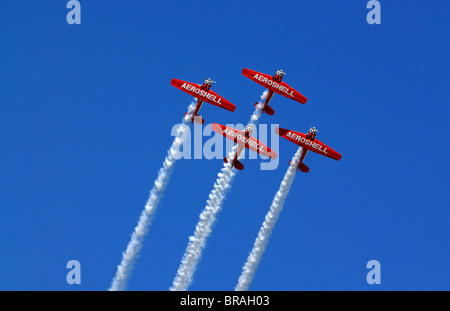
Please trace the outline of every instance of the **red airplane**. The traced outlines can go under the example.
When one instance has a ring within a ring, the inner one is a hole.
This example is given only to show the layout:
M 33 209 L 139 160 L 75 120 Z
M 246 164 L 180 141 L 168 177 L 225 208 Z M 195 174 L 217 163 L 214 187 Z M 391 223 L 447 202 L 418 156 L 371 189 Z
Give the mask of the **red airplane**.
M 200 124 L 204 124 L 204 119 L 200 116 L 198 116 L 199 111 L 203 104 L 203 101 L 219 107 L 233 112 L 237 107 L 210 89 L 213 82 L 210 78 L 204 81 L 203 85 L 188 82 L 176 79 L 171 79 L 171 84 L 181 90 L 197 98 L 197 104 L 195 109 L 193 113 L 188 113 L 192 115 L 192 121 Z
M 247 77 L 261 85 L 267 88 L 269 92 L 264 103 L 263 112 L 266 112 L 268 115 L 272 115 L 276 112 L 268 105 L 273 96 L 274 92 L 304 104 L 307 102 L 307 98 L 294 89 L 284 82 L 282 82 L 282 79 L 285 74 L 281 69 L 277 71 L 275 75 L 273 76 L 248 69 L 244 68 L 242 74 Z M 255 107 L 256 105 L 259 103 L 255 103 Z
M 339 161 L 341 158 L 341 154 L 332 149 L 315 138 L 315 137 L 318 132 L 314 127 L 310 128 L 309 132 L 305 136 L 305 134 L 281 128 L 277 127 L 275 130 L 275 133 L 288 140 L 302 147 L 303 149 L 297 169 L 305 173 L 309 172 L 309 168 L 303 162 L 304 159 L 308 151 L 312 151 L 319 154 L 326 156 Z M 291 163 L 289 161 L 289 166 Z
M 243 132 L 226 126 L 215 123 L 212 124 L 212 129 L 238 144 L 239 146 L 234 158 L 231 163 L 231 168 L 234 167 L 239 170 L 243 170 L 244 166 L 238 159 L 244 148 L 260 153 L 270 158 L 274 159 L 277 157 L 277 153 L 272 150 L 268 147 L 255 138 L 251 136 L 254 130 L 254 125 L 247 125 Z M 225 157 L 223 162 L 228 163 L 229 159 Z

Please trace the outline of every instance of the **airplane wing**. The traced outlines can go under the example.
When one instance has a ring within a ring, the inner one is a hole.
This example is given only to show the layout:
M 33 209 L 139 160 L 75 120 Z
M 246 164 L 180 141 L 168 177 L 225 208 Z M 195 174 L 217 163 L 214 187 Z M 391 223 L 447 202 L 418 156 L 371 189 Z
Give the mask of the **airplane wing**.
M 172 79 L 170 84 L 181 90 L 193 96 L 206 102 L 219 107 L 233 112 L 237 107 L 213 91 L 212 90 L 206 91 L 201 89 L 201 85 L 184 81 L 177 79 Z
M 277 127 L 275 130 L 275 133 L 288 140 L 310 151 L 332 158 L 339 161 L 341 158 L 341 154 L 340 154 L 326 145 L 321 142 L 317 139 L 313 141 L 307 139 L 305 134 L 285 129 Z
M 242 74 L 266 88 L 286 97 L 294 100 L 303 104 L 307 103 L 307 98 L 291 87 L 283 81 L 279 82 L 274 81 L 270 75 L 262 73 L 252 70 L 244 68 Z
M 238 144 L 243 146 L 250 150 L 264 155 L 270 158 L 274 159 L 277 157 L 277 153 L 272 150 L 254 137 L 246 138 L 243 132 L 226 126 L 215 123 L 212 124 L 212 129 Z

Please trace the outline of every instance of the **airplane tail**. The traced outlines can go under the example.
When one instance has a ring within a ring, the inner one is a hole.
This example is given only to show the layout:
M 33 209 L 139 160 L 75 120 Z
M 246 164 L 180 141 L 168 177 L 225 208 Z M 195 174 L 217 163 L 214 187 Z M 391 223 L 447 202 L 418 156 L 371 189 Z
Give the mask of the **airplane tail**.
M 206 122 L 205 121 L 202 117 L 197 115 L 196 117 L 195 115 L 193 121 L 197 123 L 198 124 L 202 125 Z
M 304 164 L 305 163 L 300 163 L 299 168 L 301 172 L 308 173 L 309 171 L 309 167 Z
M 304 164 L 305 163 L 300 163 L 297 169 L 298 170 L 302 171 L 300 172 L 308 173 L 309 171 L 309 167 Z M 289 161 L 289 165 L 291 165 L 291 161 Z
M 238 160 L 235 160 L 232 167 L 234 166 L 235 168 L 239 170 L 243 170 L 244 169 L 244 165 Z M 228 159 L 226 156 L 224 159 L 225 164 L 226 163 L 228 163 Z
M 266 105 L 263 111 L 268 115 L 274 115 L 275 111 L 268 105 Z M 257 102 L 253 105 L 256 107 L 259 103 L 260 102 Z
M 239 170 L 243 170 L 244 169 L 244 165 L 238 160 L 235 160 L 234 165 L 235 168 Z
M 267 104 L 264 110 L 264 112 L 268 115 L 274 115 L 275 111 L 268 105 Z
M 191 123 L 197 122 L 195 123 L 203 125 L 205 122 L 205 121 L 201 116 L 197 115 L 193 117 Z M 183 114 L 186 116 L 187 115 L 192 115 L 192 113 L 187 112 Z

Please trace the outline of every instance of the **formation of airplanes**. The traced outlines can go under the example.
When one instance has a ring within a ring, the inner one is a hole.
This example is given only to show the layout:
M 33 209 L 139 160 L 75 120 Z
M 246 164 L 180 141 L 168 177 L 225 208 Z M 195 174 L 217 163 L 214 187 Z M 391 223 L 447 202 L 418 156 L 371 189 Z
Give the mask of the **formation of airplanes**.
M 244 170 L 244 165 L 239 161 L 239 157 L 245 148 L 261 154 L 269 158 L 274 159 L 277 157 L 277 153 L 252 136 L 254 129 L 253 125 L 249 125 L 242 131 L 216 123 L 212 123 L 212 129 L 216 132 L 233 141 L 238 145 L 237 150 L 233 159 L 224 158 L 225 163 L 231 162 L 231 167 L 240 170 Z M 267 89 L 268 93 L 265 99 L 261 110 L 268 115 L 272 115 L 276 112 L 269 105 L 272 98 L 275 93 L 303 104 L 307 103 L 307 98 L 282 80 L 285 74 L 281 69 L 276 71 L 275 75 L 271 75 L 244 68 L 242 74 Z M 218 94 L 211 90 L 212 83 L 216 83 L 209 78 L 207 78 L 202 85 L 177 79 L 172 79 L 171 84 L 177 88 L 196 98 L 197 102 L 194 112 L 189 113 L 192 121 L 200 124 L 204 124 L 204 120 L 199 114 L 200 109 L 205 102 L 232 112 L 236 109 L 236 106 Z M 316 139 L 317 131 L 315 127 L 311 127 L 307 134 L 278 127 L 275 130 L 276 134 L 303 148 L 298 165 L 297 169 L 305 173 L 309 173 L 309 167 L 304 164 L 304 160 L 309 150 L 316 153 L 339 161 L 342 157 L 338 152 Z M 259 104 L 258 101 L 255 106 Z

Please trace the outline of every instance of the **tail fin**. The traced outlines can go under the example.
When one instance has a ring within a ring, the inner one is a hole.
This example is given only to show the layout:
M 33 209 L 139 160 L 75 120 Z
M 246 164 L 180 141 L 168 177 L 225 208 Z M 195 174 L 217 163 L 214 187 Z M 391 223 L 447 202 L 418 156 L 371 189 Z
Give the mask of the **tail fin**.
M 204 125 L 205 121 L 201 116 L 197 115 L 195 115 L 192 119 L 191 123 L 194 123 L 195 122 L 202 125 L 203 123 Z M 192 116 L 193 113 L 185 112 L 184 115 L 185 116 L 187 115 Z
M 300 163 L 298 166 L 297 170 L 299 170 L 305 173 L 308 173 L 309 171 L 309 167 L 307 167 L 304 163 Z M 289 165 L 291 165 L 291 161 L 289 161 Z
M 266 105 L 264 109 L 264 112 L 269 115 L 274 115 L 275 111 L 268 105 Z M 259 104 L 261 103 L 257 102 L 254 105 L 255 107 Z
M 300 163 L 299 167 L 300 171 L 305 172 L 303 173 L 308 173 L 309 171 L 309 167 L 307 167 L 304 163 Z
M 244 165 L 238 160 L 235 160 L 234 165 L 235 168 L 239 170 L 243 170 L 244 169 Z
M 264 112 L 268 115 L 274 115 L 275 111 L 268 105 L 267 104 L 264 110 Z
M 238 160 L 235 160 L 232 167 L 234 167 L 239 170 L 243 170 L 244 169 L 244 165 Z M 227 162 L 229 161 L 227 157 L 225 157 L 224 160 L 225 163 L 229 163 Z
M 205 121 L 202 117 L 197 115 L 198 116 L 194 116 L 194 120 L 192 120 L 198 124 L 202 125 L 206 122 Z

